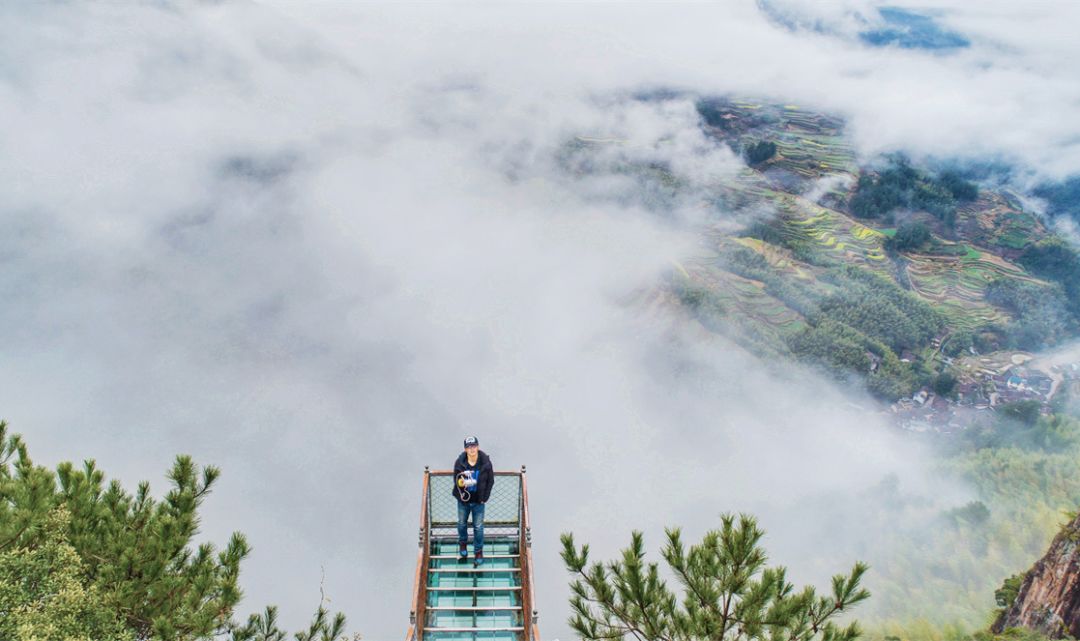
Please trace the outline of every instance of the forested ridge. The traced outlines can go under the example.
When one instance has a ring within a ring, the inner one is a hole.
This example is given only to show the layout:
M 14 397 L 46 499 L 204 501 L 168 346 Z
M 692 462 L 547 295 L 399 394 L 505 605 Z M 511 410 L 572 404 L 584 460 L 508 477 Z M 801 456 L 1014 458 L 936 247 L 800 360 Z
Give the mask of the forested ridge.
M 706 206 L 716 207 L 717 227 L 705 224 L 701 234 L 716 258 L 690 260 L 669 282 L 679 301 L 706 327 L 767 358 L 793 358 L 822 369 L 838 380 L 862 386 L 882 400 L 893 401 L 933 385 L 941 376 L 963 377 L 941 357 L 1011 350 L 1037 351 L 1058 345 L 1080 334 L 1080 256 L 1070 243 L 1050 230 L 1039 213 L 1028 210 L 1000 177 L 987 175 L 984 169 L 933 159 L 917 161 L 898 153 L 862 160 L 853 151 L 842 119 L 810 109 L 758 100 L 727 97 L 696 99 L 704 133 L 745 160 L 746 168 L 735 176 L 702 186 L 664 165 L 622 162 L 616 171 L 634 176 L 649 194 L 668 193 L 656 206 L 670 206 L 681 191 L 708 193 Z M 732 217 L 747 222 L 734 228 L 726 221 Z

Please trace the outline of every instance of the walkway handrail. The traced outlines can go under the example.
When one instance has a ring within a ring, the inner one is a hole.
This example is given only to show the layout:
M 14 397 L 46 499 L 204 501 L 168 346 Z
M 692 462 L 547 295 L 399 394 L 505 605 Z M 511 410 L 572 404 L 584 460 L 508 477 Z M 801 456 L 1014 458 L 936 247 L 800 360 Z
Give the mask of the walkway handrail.
M 533 568 L 531 548 L 531 532 L 526 479 L 526 467 L 522 464 L 521 471 L 521 505 L 522 523 L 519 548 L 522 561 L 521 565 L 524 569 L 523 584 L 523 608 L 522 612 L 524 619 L 523 624 L 526 629 L 526 641 L 540 641 L 539 630 L 537 625 L 538 613 L 535 607 L 535 596 L 533 580 Z
M 410 626 L 406 636 L 406 641 L 417 641 L 419 635 L 416 630 L 422 630 L 425 616 L 426 600 L 423 589 L 425 580 L 424 571 L 428 564 L 430 552 L 429 539 L 430 532 L 428 507 L 429 503 L 430 469 L 425 465 L 422 489 L 422 495 L 418 541 L 418 550 L 417 563 L 414 577 L 413 598 L 412 608 L 410 612 Z

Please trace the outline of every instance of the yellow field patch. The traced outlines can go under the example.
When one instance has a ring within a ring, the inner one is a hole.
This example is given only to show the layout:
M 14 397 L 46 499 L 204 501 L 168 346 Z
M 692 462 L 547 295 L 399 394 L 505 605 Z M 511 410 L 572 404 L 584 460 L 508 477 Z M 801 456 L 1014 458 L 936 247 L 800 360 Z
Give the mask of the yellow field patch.
M 755 251 L 762 252 L 765 243 L 760 239 L 748 237 L 734 237 L 734 241 Z
M 884 234 L 873 229 L 860 225 L 852 225 L 851 232 L 858 240 L 864 240 L 877 237 L 884 237 Z

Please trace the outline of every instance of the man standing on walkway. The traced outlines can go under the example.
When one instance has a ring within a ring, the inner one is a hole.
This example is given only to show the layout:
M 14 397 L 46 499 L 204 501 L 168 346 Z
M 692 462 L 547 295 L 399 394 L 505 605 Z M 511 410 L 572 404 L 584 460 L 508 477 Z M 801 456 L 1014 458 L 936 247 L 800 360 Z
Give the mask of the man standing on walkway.
M 475 566 L 483 565 L 484 512 L 486 503 L 490 496 L 494 481 L 494 473 L 490 458 L 480 449 L 477 437 L 470 436 L 464 439 L 464 450 L 457 459 L 454 465 L 454 485 L 452 491 L 458 502 L 458 521 L 459 559 L 464 561 L 467 557 L 468 518 L 471 514 L 473 526 Z

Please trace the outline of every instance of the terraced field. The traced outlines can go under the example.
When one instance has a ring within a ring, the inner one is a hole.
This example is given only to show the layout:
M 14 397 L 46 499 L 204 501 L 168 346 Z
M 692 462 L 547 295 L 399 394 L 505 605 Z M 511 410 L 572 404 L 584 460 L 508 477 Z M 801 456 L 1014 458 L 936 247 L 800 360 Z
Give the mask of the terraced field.
M 725 130 L 725 137 L 733 141 L 736 148 L 741 149 L 749 144 L 765 139 L 777 145 L 776 154 L 758 167 L 762 172 L 777 167 L 803 179 L 814 179 L 829 174 L 843 173 L 854 174 L 858 169 L 853 147 L 843 133 L 844 122 L 840 119 L 826 114 L 803 109 L 796 105 L 778 105 L 750 100 L 734 100 L 715 104 L 718 127 Z
M 785 241 L 808 243 L 822 255 L 844 264 L 854 264 L 891 277 L 892 267 L 884 249 L 885 240 L 896 233 L 894 228 L 879 230 L 864 224 L 846 214 L 812 202 L 800 196 L 776 189 L 758 172 L 747 172 L 732 187 L 744 200 L 765 203 L 776 209 L 780 223 L 777 227 Z M 1011 278 L 1038 282 L 1017 265 L 994 253 L 966 244 L 953 256 L 905 254 L 907 275 L 913 291 L 942 311 L 953 328 L 972 329 L 1009 320 L 1007 313 L 987 303 L 985 299 L 986 286 L 996 278 Z M 976 237 L 991 247 L 1000 247 L 1005 251 L 1020 248 L 1047 232 L 1033 215 L 1017 209 L 1002 195 L 984 195 L 960 214 L 969 220 L 969 227 L 979 231 Z M 732 240 L 761 254 L 775 270 L 807 284 L 814 282 L 813 267 L 791 257 L 791 253 L 754 238 L 739 237 Z M 784 146 L 799 127 L 821 126 L 811 116 L 802 121 L 798 111 L 788 105 L 783 113 L 789 124 L 778 136 L 779 155 L 787 157 Z M 807 151 L 815 141 L 798 141 L 800 153 L 815 154 Z
M 730 201 L 745 206 L 749 203 L 775 210 L 776 218 L 781 223 L 777 228 L 783 236 L 792 241 L 810 243 L 825 256 L 839 262 L 854 263 L 876 271 L 889 271 L 889 265 L 884 249 L 886 234 L 866 225 L 843 213 L 815 203 L 802 196 L 775 189 L 758 172 L 747 170 L 722 186 Z
M 1032 282 L 1043 282 L 1029 276 L 1021 267 L 996 254 L 964 244 L 954 256 L 905 254 L 907 275 L 913 292 L 943 312 L 952 328 L 973 330 L 991 324 L 1009 321 L 1008 313 L 985 302 L 985 295 L 988 284 L 997 278 L 1009 278 Z M 884 251 L 884 242 L 895 230 L 876 230 L 842 213 L 813 203 L 801 197 L 769 189 L 754 181 L 746 180 L 742 191 L 771 204 L 779 211 L 781 235 L 790 240 L 813 243 L 817 251 L 843 264 L 854 264 L 891 277 L 892 265 Z M 757 281 L 730 282 L 721 277 L 713 277 L 714 286 L 725 292 L 722 297 L 732 309 L 782 330 L 801 326 L 801 317 L 767 294 Z M 752 250 L 764 257 L 769 266 L 785 277 L 820 292 L 829 286 L 818 281 L 815 272 L 819 269 L 793 257 L 790 251 L 755 238 L 745 237 L 729 237 L 729 241 Z
M 841 134 L 842 123 L 822 115 L 805 111 L 794 105 L 784 105 L 781 117 L 783 125 L 772 138 L 778 148 L 776 157 L 769 161 L 769 165 L 780 166 L 806 178 L 816 178 L 828 173 L 855 173 L 857 169 L 853 147 Z
M 1033 214 L 1017 208 L 1004 196 L 994 193 L 986 193 L 973 203 L 960 209 L 958 213 L 961 219 L 960 227 L 964 230 L 964 234 L 976 242 L 989 247 L 999 247 L 1007 251 L 1017 252 L 1046 235 L 1047 230 L 1040 220 Z
M 692 269 L 691 274 L 692 281 L 707 288 L 713 295 L 715 300 L 729 311 L 751 322 L 783 332 L 794 332 L 805 326 L 803 317 L 776 298 L 765 292 L 765 287 L 763 283 L 721 270 L 711 269 Z
M 852 263 L 879 272 L 888 272 L 890 268 L 884 249 L 884 234 L 841 213 L 813 203 L 799 196 L 786 195 L 776 202 L 784 221 L 782 233 L 792 238 L 809 239 L 816 243 L 823 254 L 839 262 Z
M 1006 320 L 1008 316 L 1002 311 L 985 302 L 986 285 L 998 278 L 1011 278 L 1031 282 L 1042 282 L 1027 275 L 1022 268 L 996 255 L 967 246 L 967 253 L 961 257 L 933 256 L 913 254 L 905 256 L 908 260 L 907 273 L 913 289 L 918 295 L 934 304 L 946 314 L 951 325 L 959 328 L 972 329 L 990 323 Z
M 733 243 L 747 248 L 763 256 L 771 268 L 784 275 L 808 284 L 817 282 L 812 267 L 793 258 L 788 250 L 765 242 L 757 238 L 743 237 L 734 237 L 730 239 Z
M 651 305 L 681 304 L 693 309 L 705 330 L 731 336 L 746 347 L 793 355 L 799 349 L 814 358 L 828 358 L 836 351 L 819 350 L 820 341 L 849 341 L 853 334 L 839 335 L 835 322 L 875 340 L 901 340 L 868 319 L 884 319 L 899 327 L 898 308 L 908 317 L 933 317 L 933 331 L 975 330 L 998 324 L 997 333 L 1007 331 L 1014 318 L 986 301 L 987 285 L 1000 278 L 1039 283 L 1014 262 L 1026 247 L 1050 233 L 1011 193 L 967 183 L 945 182 L 945 171 L 914 165 L 904 158 L 885 158 L 861 168 L 839 118 L 793 106 L 746 99 L 709 98 L 696 102 L 704 133 L 745 158 L 757 157 L 734 175 L 727 173 L 692 186 L 703 194 L 701 208 L 716 214 L 702 228 L 704 255 L 678 266 L 673 276 L 672 301 L 659 297 Z M 637 170 L 662 190 L 682 190 L 678 177 L 656 176 L 673 170 L 665 166 L 647 165 Z M 893 349 L 921 354 L 928 363 L 937 353 L 925 331 L 914 344 L 892 343 Z M 906 288 L 946 316 L 945 328 L 929 310 L 904 298 L 907 306 L 889 305 L 892 296 L 902 297 Z M 913 244 L 911 222 L 924 223 L 928 236 L 917 253 L 894 248 Z M 844 286 L 867 287 L 865 299 L 840 295 Z M 892 372 L 888 389 L 901 389 L 906 381 L 899 369 Z M 949 193 L 947 204 L 930 199 L 919 188 L 933 194 Z M 894 284 L 868 278 L 853 267 L 876 273 Z M 769 142 L 777 147 L 771 157 L 759 158 Z M 896 193 L 873 191 L 879 184 L 892 185 Z M 594 139 L 580 138 L 578 144 L 600 144 Z M 858 211 L 869 218 L 855 218 L 848 211 Z M 863 197 L 858 207 L 853 203 L 857 193 Z

